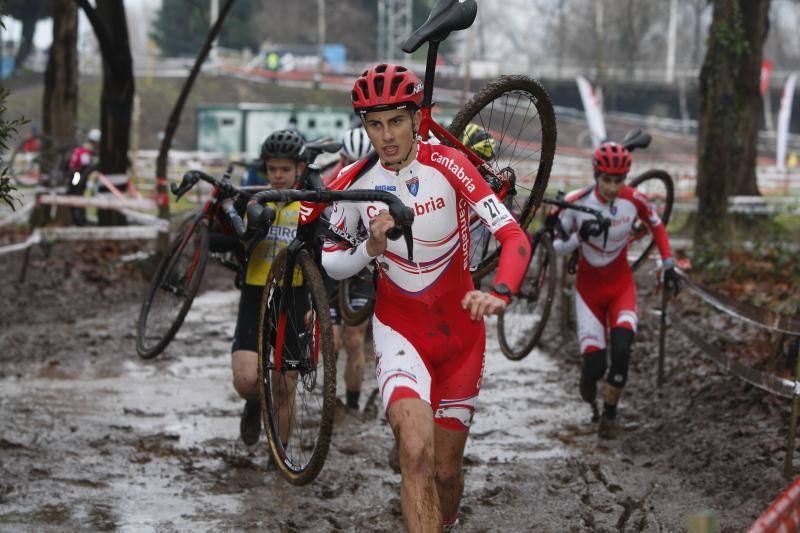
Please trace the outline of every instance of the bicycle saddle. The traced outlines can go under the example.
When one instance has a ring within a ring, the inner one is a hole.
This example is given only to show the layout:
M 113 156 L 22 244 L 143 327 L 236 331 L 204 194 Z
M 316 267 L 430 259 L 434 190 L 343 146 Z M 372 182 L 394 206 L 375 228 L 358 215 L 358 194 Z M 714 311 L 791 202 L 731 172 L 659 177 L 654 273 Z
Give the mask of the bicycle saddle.
M 628 132 L 621 143 L 626 148 L 631 151 L 632 151 L 638 148 L 646 148 L 650 143 L 652 139 L 651 135 L 644 133 L 639 129 L 635 129 Z
M 330 139 L 323 139 L 318 141 L 313 142 L 306 145 L 307 150 L 314 152 L 320 152 L 334 153 L 341 149 L 341 143 L 329 140 Z
M 475 0 L 440 0 L 434 7 L 425 23 L 414 31 L 410 37 L 404 43 L 402 48 L 405 53 L 414 53 L 425 41 L 441 42 L 453 31 L 463 30 L 471 26 L 475 19 L 477 12 L 477 4 Z

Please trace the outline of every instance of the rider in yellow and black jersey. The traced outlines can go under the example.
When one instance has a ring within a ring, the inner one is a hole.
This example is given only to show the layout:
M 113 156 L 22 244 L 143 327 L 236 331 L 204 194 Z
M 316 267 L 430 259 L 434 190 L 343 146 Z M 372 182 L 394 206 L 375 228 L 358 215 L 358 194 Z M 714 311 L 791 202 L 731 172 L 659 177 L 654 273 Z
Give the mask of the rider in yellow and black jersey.
M 255 248 L 249 260 L 245 280 L 245 284 L 261 286 L 265 285 L 271 266 L 277 255 L 293 241 L 296 235 L 299 215 L 300 202 L 292 202 L 290 203 L 268 203 L 275 211 L 275 219 L 266 236 Z M 295 267 L 293 286 L 298 286 L 302 284 L 302 276 L 299 267 Z
M 232 363 L 234 387 L 246 402 L 240 425 L 240 437 L 247 445 L 254 445 L 258 440 L 261 428 L 258 380 L 258 336 L 261 296 L 272 264 L 279 253 L 286 248 L 296 235 L 300 202 L 270 204 L 276 210 L 276 218 L 264 240 L 257 245 L 249 260 L 240 302 L 232 349 Z M 301 135 L 295 131 L 283 130 L 271 133 L 262 144 L 260 156 L 265 163 L 267 180 L 271 189 L 285 189 L 294 188 L 306 165 L 306 145 Z M 302 282 L 298 267 L 295 271 L 293 286 L 300 286 Z M 302 291 L 296 291 L 299 297 Z

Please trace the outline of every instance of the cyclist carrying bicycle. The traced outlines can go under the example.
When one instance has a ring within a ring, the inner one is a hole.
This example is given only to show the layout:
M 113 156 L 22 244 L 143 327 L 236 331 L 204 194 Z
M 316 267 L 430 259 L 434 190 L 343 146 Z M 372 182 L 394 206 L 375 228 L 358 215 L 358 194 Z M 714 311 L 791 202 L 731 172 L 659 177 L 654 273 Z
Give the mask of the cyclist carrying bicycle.
M 357 325 L 342 324 L 341 312 L 338 305 L 338 297 L 339 283 L 323 272 L 323 277 L 331 305 L 335 351 L 338 353 L 343 345 L 347 354 L 347 360 L 345 368 L 346 404 L 348 408 L 357 411 L 359 406 L 361 388 L 363 380 L 365 363 L 364 346 L 366 330 L 368 325 L 367 321 Z M 340 173 L 343 168 L 367 156 L 372 151 L 372 144 L 363 127 L 349 129 L 342 135 L 339 162 L 332 170 L 325 182 L 329 183 Z M 364 269 L 353 280 L 350 293 L 350 304 L 353 309 L 358 309 L 368 304 L 368 299 L 374 297 L 374 291 L 368 270 Z
M 597 220 L 591 215 L 577 210 L 565 209 L 551 216 L 549 222 L 557 227 L 554 244 L 557 255 L 565 255 L 579 249 L 579 259 L 577 267 L 575 300 L 578 336 L 582 358 L 579 389 L 582 399 L 592 405 L 593 421 L 599 421 L 598 433 L 601 438 L 613 438 L 617 431 L 617 406 L 628 376 L 632 342 L 637 325 L 637 302 L 635 281 L 627 257 L 627 248 L 632 226 L 638 217 L 649 227 L 663 261 L 663 278 L 668 287 L 678 291 L 678 280 L 666 230 L 654 208 L 643 194 L 624 184 L 632 163 L 630 151 L 619 143 L 605 142 L 592 153 L 595 185 L 569 193 L 565 200 L 599 211 L 611 221 L 607 233 L 595 234 Z M 603 393 L 603 410 L 601 416 L 596 405 L 597 382 L 605 376 L 606 382 Z M 608 355 L 606 330 L 611 348 Z
M 73 150 L 68 163 L 69 177 L 67 190 L 67 194 L 81 196 L 86 192 L 88 173 L 92 166 L 96 164 L 98 154 L 97 154 L 101 137 L 101 133 L 99 129 L 92 129 L 88 132 L 86 142 Z M 86 212 L 85 208 L 73 207 L 71 209 L 73 220 L 76 225 L 82 226 L 86 224 Z
M 351 94 L 353 106 L 360 116 L 379 159 L 345 169 L 330 188 L 377 189 L 394 193 L 415 211 L 413 261 L 407 259 L 404 242 L 387 240 L 386 232 L 395 225 L 382 203 L 338 203 L 333 206 L 332 223 L 355 238 L 359 222 L 369 227 L 369 238 L 354 248 L 327 242 L 321 257 L 329 276 L 339 280 L 353 275 L 373 260 L 379 266 L 375 312 L 372 321 L 378 383 L 387 416 L 398 444 L 402 477 L 401 504 L 407 528 L 412 531 L 437 531 L 456 522 L 463 488 L 462 458 L 482 378 L 485 343 L 484 315 L 502 313 L 522 280 L 531 251 L 528 238 L 464 154 L 447 146 L 430 144 L 417 139 L 423 83 L 409 70 L 399 65 L 379 64 L 365 71 L 356 81 Z M 469 271 L 469 210 L 480 216 L 503 246 L 492 292 L 475 290 Z
M 245 444 L 252 445 L 258 441 L 261 429 L 261 421 L 258 380 L 258 340 L 260 305 L 263 289 L 272 263 L 279 252 L 286 248 L 296 235 L 300 205 L 299 201 L 286 204 L 270 204 L 275 210 L 275 219 L 267 235 L 254 249 L 248 264 L 242 289 L 232 349 L 232 366 L 234 387 L 241 397 L 246 400 L 240 423 L 240 437 Z M 269 135 L 261 145 L 260 156 L 266 169 L 266 177 L 271 189 L 284 189 L 295 188 L 298 180 L 306 165 L 305 156 L 306 148 L 305 141 L 298 133 L 288 130 L 280 130 Z M 301 316 L 297 323 L 303 323 Z

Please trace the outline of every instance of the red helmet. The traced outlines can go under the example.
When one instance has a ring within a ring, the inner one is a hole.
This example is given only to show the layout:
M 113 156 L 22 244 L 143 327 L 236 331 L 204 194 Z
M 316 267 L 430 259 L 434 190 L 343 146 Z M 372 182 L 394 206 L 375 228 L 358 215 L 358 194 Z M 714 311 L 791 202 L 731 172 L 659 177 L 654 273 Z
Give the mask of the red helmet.
M 368 69 L 356 80 L 351 94 L 353 109 L 362 114 L 372 111 L 397 108 L 411 105 L 416 108 L 421 106 L 423 95 L 423 86 L 419 79 L 414 73 L 402 66 L 389 64 L 379 64 Z
M 629 150 L 622 145 L 612 142 L 604 142 L 593 152 L 593 167 L 596 173 L 602 173 L 614 175 L 619 175 L 629 173 L 632 162 L 632 158 Z

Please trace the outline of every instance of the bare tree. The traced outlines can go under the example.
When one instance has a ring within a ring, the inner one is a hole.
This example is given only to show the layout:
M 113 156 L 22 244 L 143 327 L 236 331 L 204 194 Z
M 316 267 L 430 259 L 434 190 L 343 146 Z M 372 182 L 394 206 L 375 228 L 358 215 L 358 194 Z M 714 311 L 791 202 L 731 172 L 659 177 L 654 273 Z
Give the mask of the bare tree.
M 44 90 L 42 110 L 43 133 L 52 136 L 60 144 L 70 143 L 73 139 L 77 114 L 78 92 L 78 64 L 77 43 L 78 23 L 77 8 L 73 0 L 54 0 L 52 4 L 53 28 L 53 37 L 44 78 Z
M 709 35 L 708 48 L 700 75 L 700 110 L 697 181 L 698 214 L 695 229 L 695 242 L 700 244 L 726 237 L 730 229 L 727 217 L 727 203 L 729 195 L 740 194 L 749 195 L 758 194 L 755 171 L 757 125 L 762 105 L 759 89 L 759 84 L 763 47 L 768 31 L 768 15 L 770 0 L 714 0 L 713 19 Z
M 180 122 L 180 118 L 184 105 L 202 65 L 205 61 L 214 41 L 219 34 L 223 23 L 233 4 L 234 0 L 227 0 L 219 12 L 217 19 L 211 27 L 200 50 L 190 73 L 185 82 L 168 120 L 164 135 L 156 162 L 156 190 L 158 201 L 159 218 L 169 219 L 169 207 L 167 187 L 167 168 L 168 156 L 174 134 Z M 157 240 L 157 248 L 160 254 L 166 252 L 168 245 L 168 234 L 160 233 Z
M 87 15 L 98 41 L 103 59 L 103 86 L 101 98 L 101 125 L 102 138 L 100 148 L 100 171 L 106 173 L 126 173 L 128 166 L 128 151 L 130 143 L 130 130 L 135 86 L 124 5 L 122 0 L 99 0 L 95 8 L 86 0 L 75 0 Z
M 15 69 L 19 68 L 27 58 L 33 48 L 33 40 L 36 26 L 39 20 L 49 17 L 52 12 L 52 0 L 39 0 L 35 1 L 25 0 L 11 0 L 6 3 L 7 14 L 21 22 L 22 26 L 22 31 L 20 44 L 15 57 Z

